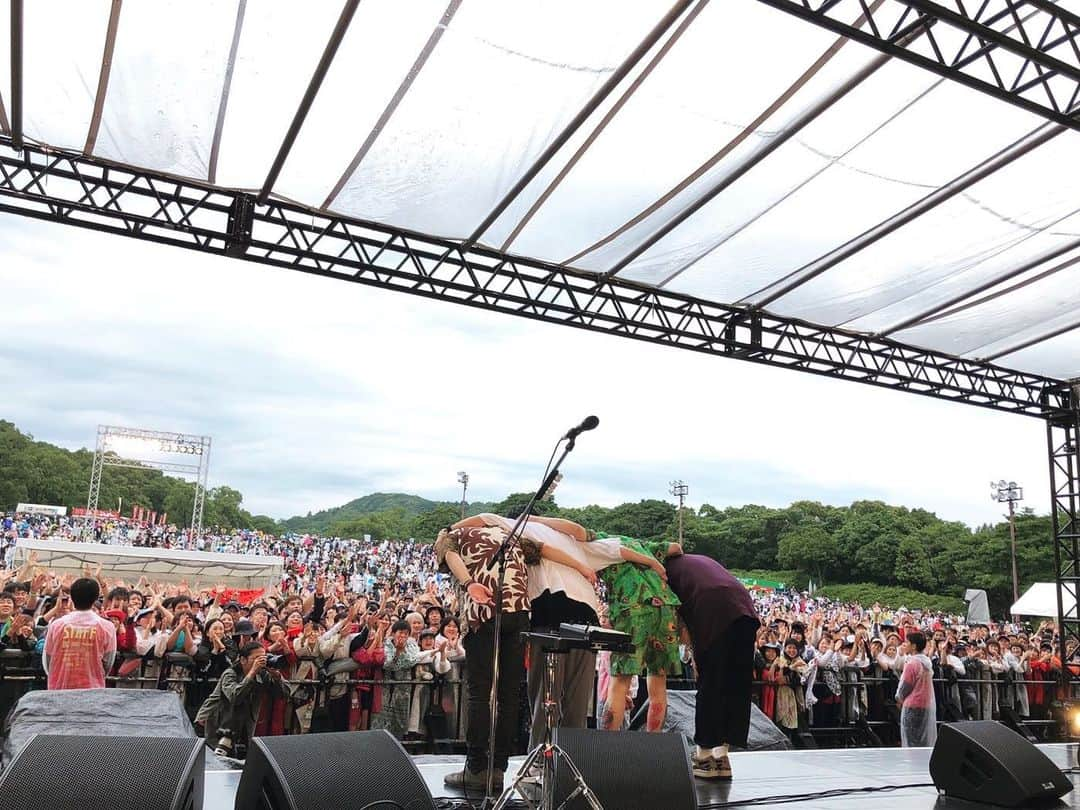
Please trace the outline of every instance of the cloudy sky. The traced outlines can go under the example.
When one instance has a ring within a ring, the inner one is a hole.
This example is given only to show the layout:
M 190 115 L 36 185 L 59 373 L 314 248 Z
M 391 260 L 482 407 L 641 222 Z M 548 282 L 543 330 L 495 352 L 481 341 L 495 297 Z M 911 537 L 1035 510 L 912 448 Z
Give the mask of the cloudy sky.
M 534 486 L 555 438 L 589 413 L 600 417 L 600 427 L 580 439 L 557 496 L 563 505 L 605 504 L 667 495 L 669 480 L 682 477 L 690 486 L 689 503 L 784 505 L 803 498 L 843 505 L 857 499 L 883 499 L 974 524 L 997 520 L 1002 509 L 989 498 L 988 481 L 1011 477 L 1025 486 L 1029 505 L 1045 513 L 1049 497 L 1044 428 L 1037 420 L 532 322 L 349 284 L 0 214 L 0 293 L 3 315 L 0 368 L 6 384 L 0 415 L 39 438 L 70 448 L 91 446 L 98 423 L 211 434 L 210 482 L 241 489 L 248 509 L 278 517 L 329 507 L 373 491 L 404 491 L 447 500 L 458 497 L 457 470 L 471 474 L 470 499 L 492 499 Z

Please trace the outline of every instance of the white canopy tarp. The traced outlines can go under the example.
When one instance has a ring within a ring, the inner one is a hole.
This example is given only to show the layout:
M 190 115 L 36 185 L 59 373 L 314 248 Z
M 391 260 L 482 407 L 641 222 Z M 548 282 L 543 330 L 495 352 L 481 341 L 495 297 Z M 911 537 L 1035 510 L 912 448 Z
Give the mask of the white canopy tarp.
M 688 4 L 638 59 L 630 58 L 671 10 L 670 0 L 467 0 L 365 0 L 357 8 L 269 192 L 313 209 L 484 246 L 709 301 L 746 306 L 974 359 L 999 358 L 1005 366 L 1066 379 L 1080 375 L 1080 171 L 1061 171 L 1080 156 L 1080 131 L 1042 135 L 1045 119 L 752 0 Z M 337 24 L 342 3 L 246 3 L 241 0 L 163 0 L 132 2 L 41 0 L 24 5 L 24 136 L 30 143 L 231 189 L 262 189 Z M 10 29 L 7 14 L 0 16 L 0 137 L 10 130 Z M 631 66 L 570 138 L 558 137 L 624 63 Z M 858 3 L 850 2 L 852 24 L 869 28 Z M 897 217 L 943 189 L 916 217 Z M 908 13 L 903 3 L 889 3 L 881 19 Z M 525 178 L 506 209 L 498 204 Z
M 1057 601 L 1054 583 L 1039 582 L 1032 585 L 1009 610 L 1012 615 L 1023 616 L 1057 617 Z M 1066 618 L 1076 618 L 1076 597 L 1065 588 L 1062 588 L 1063 605 L 1066 611 Z
M 249 589 L 267 587 L 280 581 L 283 565 L 280 557 L 148 548 L 42 539 L 18 539 L 14 555 L 14 566 L 24 563 L 31 551 L 35 551 L 40 565 L 61 574 L 80 575 L 86 566 L 102 565 L 102 573 L 108 578 L 121 578 L 132 583 L 145 576 L 152 581 L 178 582 L 184 579 L 194 588 L 196 582 L 208 587 L 222 582 L 233 588 Z

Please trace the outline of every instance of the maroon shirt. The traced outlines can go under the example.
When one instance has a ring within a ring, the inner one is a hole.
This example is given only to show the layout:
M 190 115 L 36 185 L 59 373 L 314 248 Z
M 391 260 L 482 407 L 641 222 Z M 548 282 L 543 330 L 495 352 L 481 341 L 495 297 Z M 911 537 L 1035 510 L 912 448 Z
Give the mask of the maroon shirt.
M 665 564 L 669 585 L 682 602 L 679 612 L 690 631 L 695 649 L 703 651 L 710 646 L 740 617 L 750 617 L 757 620 L 757 613 L 747 588 L 722 565 L 709 557 L 693 554 L 684 554 L 668 558 Z

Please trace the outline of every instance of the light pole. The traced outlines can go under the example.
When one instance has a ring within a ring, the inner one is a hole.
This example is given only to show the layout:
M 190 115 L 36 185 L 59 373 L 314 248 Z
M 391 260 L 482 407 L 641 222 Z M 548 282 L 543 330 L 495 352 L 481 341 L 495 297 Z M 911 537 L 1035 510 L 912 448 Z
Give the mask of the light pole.
M 1018 589 L 1018 579 L 1016 555 L 1015 510 L 1015 504 L 1023 499 L 1023 489 L 1017 485 L 1015 481 L 1007 482 L 1003 479 L 996 482 L 991 482 L 991 499 L 1000 503 L 1008 503 L 1009 510 L 1008 515 L 1010 532 L 1013 599 L 1014 604 L 1019 600 Z
M 461 513 L 461 519 L 465 519 L 466 505 L 466 495 L 469 477 L 466 471 L 459 471 L 457 474 L 457 481 L 462 484 Z
M 681 480 L 670 481 L 670 493 L 679 498 L 678 517 L 678 541 L 680 545 L 683 543 L 683 508 L 685 496 L 688 494 L 688 487 L 686 483 Z

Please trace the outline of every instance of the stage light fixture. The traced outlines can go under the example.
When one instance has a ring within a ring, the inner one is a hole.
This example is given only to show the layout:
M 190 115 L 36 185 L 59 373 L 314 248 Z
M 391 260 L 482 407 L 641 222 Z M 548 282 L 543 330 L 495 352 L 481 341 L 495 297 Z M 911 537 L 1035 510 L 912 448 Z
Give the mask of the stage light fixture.
M 1067 736 L 1071 739 L 1080 739 L 1080 702 L 1074 701 L 1063 701 L 1062 706 L 1062 718 L 1064 723 Z

